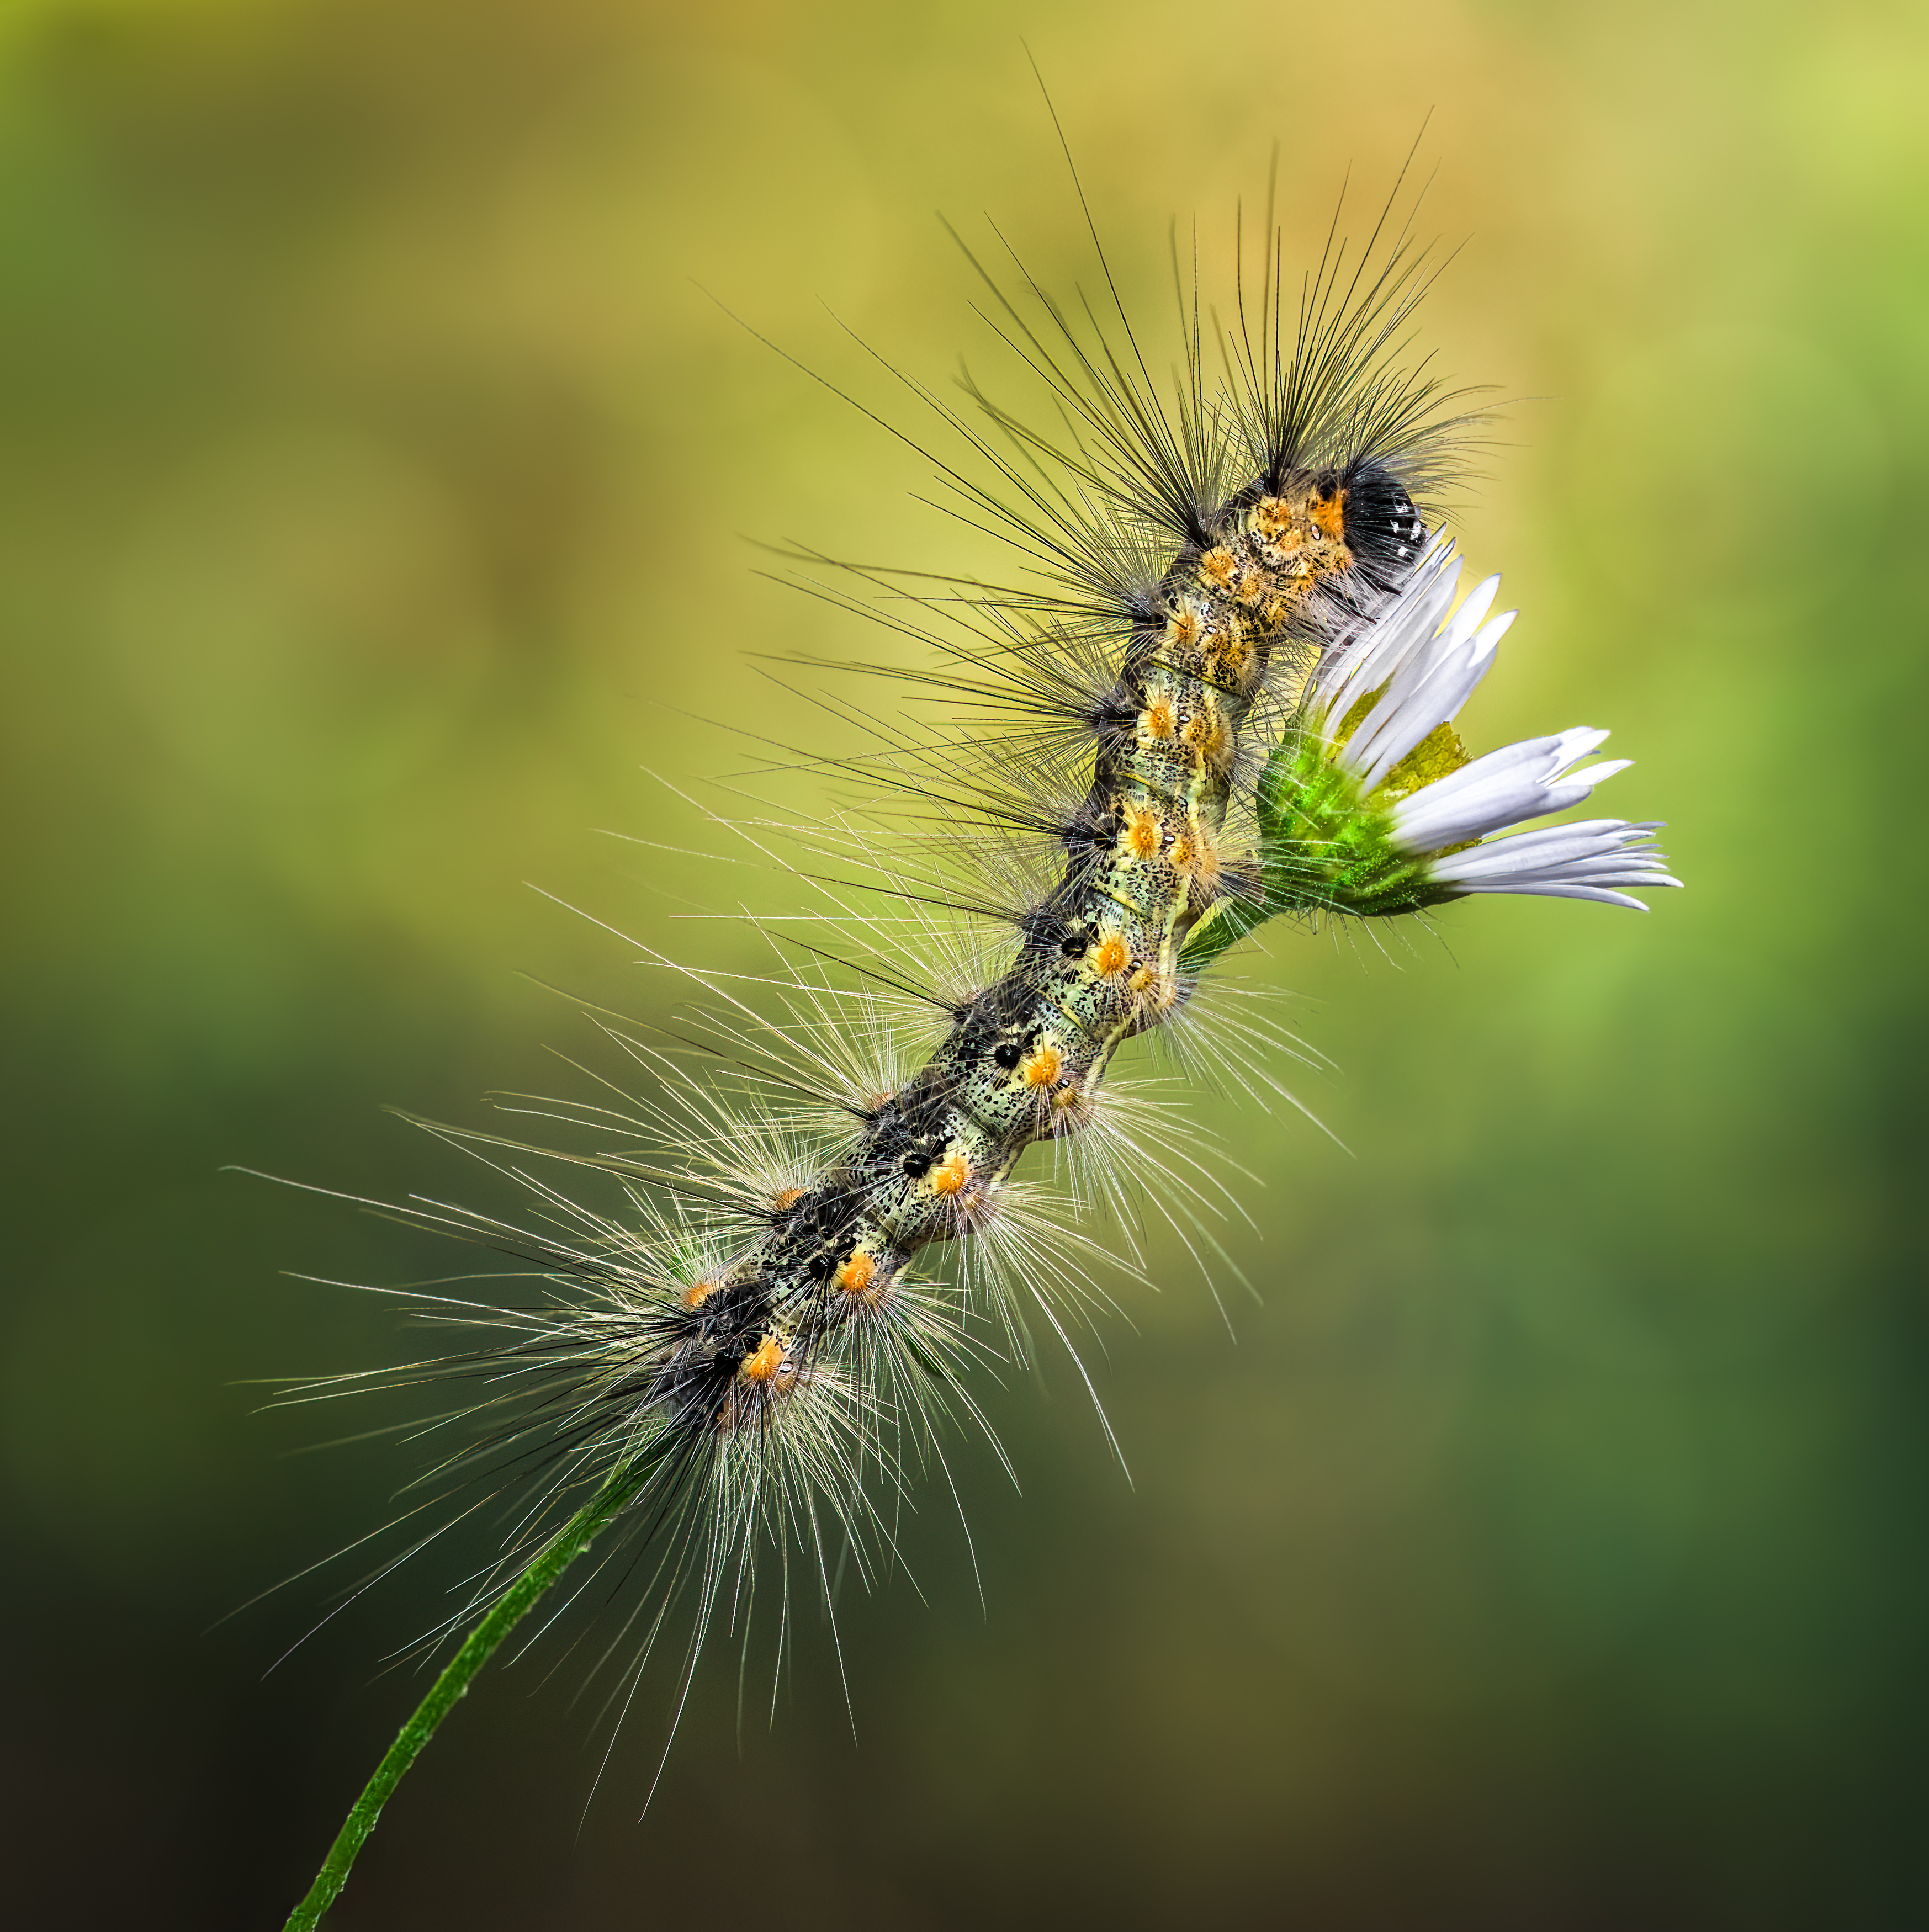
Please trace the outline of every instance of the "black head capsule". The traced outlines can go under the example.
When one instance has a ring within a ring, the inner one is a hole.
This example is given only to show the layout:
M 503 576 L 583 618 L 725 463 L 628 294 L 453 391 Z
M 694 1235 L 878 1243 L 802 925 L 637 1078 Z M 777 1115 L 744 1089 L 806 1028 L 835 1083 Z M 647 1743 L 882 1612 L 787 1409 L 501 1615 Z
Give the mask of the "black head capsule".
M 1373 580 L 1390 588 L 1404 578 L 1424 549 L 1428 530 L 1408 486 L 1383 464 L 1368 459 L 1355 464 L 1347 474 L 1343 521 L 1344 539 L 1358 566 Z

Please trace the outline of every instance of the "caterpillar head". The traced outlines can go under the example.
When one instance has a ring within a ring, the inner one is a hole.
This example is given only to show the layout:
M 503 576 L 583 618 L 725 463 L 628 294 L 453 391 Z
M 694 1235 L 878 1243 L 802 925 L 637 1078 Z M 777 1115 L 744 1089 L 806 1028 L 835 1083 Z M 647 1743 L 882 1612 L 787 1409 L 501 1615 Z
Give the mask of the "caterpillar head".
M 1349 465 L 1342 475 L 1328 472 L 1322 479 L 1337 498 L 1344 539 L 1357 569 L 1378 588 L 1391 590 L 1404 580 L 1424 550 L 1430 532 L 1408 488 L 1388 467 L 1373 459 L 1360 459 Z

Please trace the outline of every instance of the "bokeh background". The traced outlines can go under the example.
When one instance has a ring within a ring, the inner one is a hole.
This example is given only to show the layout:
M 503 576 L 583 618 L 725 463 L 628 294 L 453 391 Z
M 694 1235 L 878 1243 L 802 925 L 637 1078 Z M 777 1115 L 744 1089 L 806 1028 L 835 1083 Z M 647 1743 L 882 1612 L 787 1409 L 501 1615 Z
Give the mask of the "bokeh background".
M 638 1823 L 663 1706 L 646 1698 L 586 1815 L 600 1744 L 542 1653 L 484 1679 L 392 1805 L 332 1924 L 625 1928 L 679 1924 L 1895 1927 L 1928 1923 L 1929 1324 L 1924 1298 L 1924 888 L 1918 773 L 1929 574 L 1929 16 L 1918 6 L 1461 0 L 1426 7 L 645 4 L 644 0 L 14 0 L 0 13 L 0 620 L 8 1195 L 0 1489 L 8 1579 L 0 1715 L 8 1916 L 21 1926 L 249 1927 L 278 1923 L 416 1690 L 380 1660 L 440 1613 L 450 1576 L 428 1559 L 353 1604 L 268 1670 L 334 1600 L 333 1570 L 209 1628 L 385 1513 L 412 1452 L 390 1441 L 302 1454 L 340 1418 L 255 1412 L 246 1378 L 387 1360 L 407 1342 L 367 1298 L 290 1277 L 399 1282 L 448 1258 L 392 1225 L 221 1169 L 491 1203 L 487 1177 L 385 1112 L 401 1106 L 486 1126 L 494 1090 L 571 1080 L 602 1048 L 554 987 L 649 1016 L 667 990 L 634 964 L 641 944 L 728 964 L 730 870 L 598 835 L 703 845 L 692 812 L 640 767 L 688 786 L 741 766 L 742 747 L 703 718 L 795 741 L 829 728 L 743 653 L 880 641 L 759 574 L 750 539 L 984 567 L 970 536 L 922 506 L 931 469 L 752 339 L 705 290 L 814 369 L 915 428 L 919 405 L 841 331 L 942 386 L 962 350 L 988 372 L 968 272 L 931 217 L 986 210 L 1058 286 L 1091 278 L 1069 189 L 1022 42 L 1049 77 L 1120 274 L 1156 335 L 1168 224 L 1198 216 L 1209 278 L 1280 142 L 1289 254 L 1310 254 L 1349 166 L 1363 210 L 1383 194 L 1429 111 L 1422 228 L 1462 244 L 1425 322 L 1445 370 L 1520 398 L 1460 519 L 1524 614 L 1469 732 L 1482 744 L 1578 722 L 1610 724 L 1625 756 L 1608 808 L 1664 818 L 1689 890 L 1646 919 L 1573 904 L 1475 903 L 1385 952 L 1285 934 L 1248 970 L 1296 994 L 1292 1022 L 1335 1070 L 1300 1090 L 1346 1150 L 1301 1120 L 1203 1096 L 1196 1105 L 1264 1181 L 1234 1246 L 1264 1303 L 1234 1305 L 1236 1342 L 1179 1256 L 1096 1373 L 1131 1467 L 1129 1486 L 1062 1358 L 986 1398 L 1023 1484 L 1016 1495 L 980 1446 L 957 1457 L 982 1573 L 935 1501 L 909 1526 L 902 1577 L 841 1616 L 856 1743 L 829 1642 L 807 1618 L 775 1727 L 736 1732 L 732 1660 L 721 1646 L 701 1676 L 668 1775 Z

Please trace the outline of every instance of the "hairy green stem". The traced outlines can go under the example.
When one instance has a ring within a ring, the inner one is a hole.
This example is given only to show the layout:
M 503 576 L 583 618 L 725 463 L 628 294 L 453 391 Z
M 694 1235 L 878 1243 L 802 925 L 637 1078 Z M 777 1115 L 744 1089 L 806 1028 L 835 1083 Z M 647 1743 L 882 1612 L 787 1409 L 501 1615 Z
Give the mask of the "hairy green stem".
M 597 1496 L 557 1532 L 471 1632 L 404 1726 L 356 1800 L 307 1894 L 286 1919 L 285 1932 L 311 1932 L 340 1893 L 357 1856 L 378 1821 L 382 1807 L 481 1668 L 514 1627 L 634 1496 L 644 1478 L 632 1468 L 613 1474 Z

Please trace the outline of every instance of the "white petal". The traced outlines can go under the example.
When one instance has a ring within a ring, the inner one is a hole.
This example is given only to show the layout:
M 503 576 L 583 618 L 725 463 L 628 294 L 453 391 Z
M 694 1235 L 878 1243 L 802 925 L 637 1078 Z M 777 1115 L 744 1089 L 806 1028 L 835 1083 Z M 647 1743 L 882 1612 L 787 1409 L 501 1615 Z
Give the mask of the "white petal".
M 1441 650 L 1446 650 L 1472 635 L 1486 616 L 1496 597 L 1501 580 L 1497 574 L 1484 580 L 1470 592 L 1438 640 Z
M 1591 728 L 1575 728 L 1551 737 L 1526 741 L 1484 756 L 1402 800 L 1394 810 L 1392 830 L 1396 842 L 1410 853 L 1435 850 L 1570 807 L 1587 799 L 1593 787 L 1632 761 L 1608 760 L 1562 778 L 1567 767 L 1603 742 L 1608 734 Z
M 1435 632 L 1449 607 L 1463 566 L 1449 538 L 1437 532 L 1408 584 L 1367 616 L 1357 629 L 1327 652 L 1315 676 L 1312 699 L 1328 718 L 1341 719 L 1360 696 L 1388 681 Z
M 1403 800 L 1394 808 L 1392 828 L 1396 841 L 1412 850 L 1424 850 L 1458 841 L 1444 836 L 1443 828 L 1462 825 L 1497 825 L 1538 814 L 1528 808 L 1562 764 L 1559 740 L 1541 739 L 1524 742 L 1487 754 Z M 1513 809 L 1514 820 L 1497 814 Z M 1475 836 L 1463 830 L 1459 838 Z
M 1411 821 L 1398 833 L 1397 843 L 1410 852 L 1423 853 L 1478 838 L 1582 802 L 1588 794 L 1586 788 L 1525 782 L 1504 790 L 1496 790 L 1466 800 L 1456 812 L 1441 812 Z
M 1651 847 L 1652 825 L 1600 819 L 1568 826 L 1543 828 L 1489 842 L 1435 861 L 1428 869 L 1436 884 L 1462 892 L 1495 892 L 1588 898 L 1646 908 L 1612 887 L 1633 885 L 1643 889 L 1677 886 L 1681 884 L 1665 870 L 1666 858 Z
M 1444 800 L 1516 777 L 1521 772 L 1530 770 L 1538 780 L 1558 773 L 1564 762 L 1562 737 L 1549 736 L 1522 741 L 1486 754 L 1438 780 L 1399 809 L 1405 810 L 1424 799 Z
M 1609 730 L 1579 727 L 1569 728 L 1556 735 L 1562 751 L 1558 769 L 1563 770 L 1598 748 L 1611 734 Z
M 1660 884 L 1671 881 L 1660 854 L 1643 856 L 1604 854 L 1540 863 L 1520 860 L 1486 865 L 1455 862 L 1472 860 L 1486 848 L 1478 847 L 1442 861 L 1431 871 L 1436 880 L 1470 886 L 1480 884 L 1493 890 L 1517 890 L 1525 886 L 1565 881 L 1605 884 L 1637 881 Z
M 1586 784 L 1591 788 L 1622 771 L 1630 767 L 1634 760 L 1622 759 L 1601 761 L 1570 773 L 1565 782 L 1572 784 Z
M 1486 872 L 1548 866 L 1594 859 L 1605 853 L 1622 862 L 1642 856 L 1637 842 L 1646 840 L 1645 830 L 1627 826 L 1622 820 L 1600 820 L 1531 830 L 1489 842 L 1438 861 L 1435 869 L 1472 868 Z
M 1437 574 L 1432 582 L 1411 585 L 1384 620 L 1376 620 L 1372 632 L 1347 650 L 1330 681 L 1321 680 L 1328 704 L 1327 717 L 1336 722 L 1366 692 L 1425 674 L 1430 668 L 1470 636 L 1493 599 L 1499 580 L 1492 578 L 1478 586 L 1442 626 L 1462 566 L 1448 547 L 1442 550 Z
M 1484 885 L 1475 884 L 1458 889 L 1467 893 L 1503 892 L 1520 896 L 1567 897 L 1622 906 L 1644 913 L 1650 910 L 1644 902 L 1624 892 L 1591 886 L 1559 884 Z
M 1370 791 L 1383 782 L 1391 769 L 1442 724 L 1451 721 L 1492 667 L 1498 642 L 1512 622 L 1514 614 L 1510 612 L 1443 654 L 1431 650 L 1390 684 L 1384 697 L 1348 742 L 1344 756 L 1344 763 L 1359 776 L 1363 789 Z

